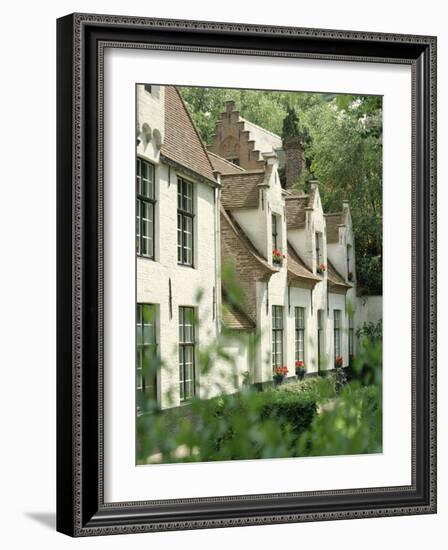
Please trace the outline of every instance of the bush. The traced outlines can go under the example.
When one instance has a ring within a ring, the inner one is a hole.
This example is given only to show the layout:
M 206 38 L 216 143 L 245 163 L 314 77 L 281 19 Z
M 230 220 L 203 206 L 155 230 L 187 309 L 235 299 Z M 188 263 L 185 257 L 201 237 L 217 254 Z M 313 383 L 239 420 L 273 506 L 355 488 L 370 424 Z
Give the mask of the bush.
M 333 408 L 322 414 L 316 416 L 309 430 L 301 436 L 299 444 L 299 456 L 316 456 L 371 453 L 380 452 L 382 448 L 382 422 L 381 389 L 375 386 L 360 387 L 356 382 L 344 387 L 334 404 Z
M 309 428 L 317 409 L 317 401 L 316 396 L 310 393 L 297 393 L 290 391 L 269 391 L 265 392 L 263 402 L 260 409 L 260 416 L 262 420 L 271 419 L 277 422 L 281 429 L 287 429 L 288 425 L 296 434 L 300 434 Z
M 292 392 L 293 393 L 306 394 L 312 396 L 316 402 L 321 403 L 330 398 L 335 397 L 336 393 L 336 378 L 334 373 L 329 373 L 324 377 L 319 376 L 313 377 L 308 377 L 303 380 L 280 385 L 276 391 L 284 393 Z
M 147 432 L 150 425 L 152 438 L 145 437 L 145 446 L 139 449 L 139 463 L 144 463 L 148 457 L 157 456 L 164 462 L 179 462 L 178 449 L 182 448 L 187 452 L 181 457 L 181 461 L 206 461 L 287 457 L 296 456 L 296 447 L 300 435 L 309 429 L 317 410 L 317 403 L 314 395 L 304 393 L 284 392 L 269 390 L 262 392 L 248 390 L 237 394 L 225 395 L 207 400 L 196 399 L 186 406 L 147 415 L 139 419 L 141 430 Z

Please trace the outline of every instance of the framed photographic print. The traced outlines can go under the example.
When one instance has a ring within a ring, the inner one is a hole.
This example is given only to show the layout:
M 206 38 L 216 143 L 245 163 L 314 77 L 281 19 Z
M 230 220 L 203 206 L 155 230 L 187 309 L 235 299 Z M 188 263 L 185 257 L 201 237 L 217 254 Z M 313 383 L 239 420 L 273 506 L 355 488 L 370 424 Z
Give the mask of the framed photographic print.
M 58 454 L 57 529 L 65 534 L 79 536 L 432 513 L 436 512 L 436 204 L 436 39 L 431 37 L 83 14 L 75 14 L 58 19 L 58 213 Z

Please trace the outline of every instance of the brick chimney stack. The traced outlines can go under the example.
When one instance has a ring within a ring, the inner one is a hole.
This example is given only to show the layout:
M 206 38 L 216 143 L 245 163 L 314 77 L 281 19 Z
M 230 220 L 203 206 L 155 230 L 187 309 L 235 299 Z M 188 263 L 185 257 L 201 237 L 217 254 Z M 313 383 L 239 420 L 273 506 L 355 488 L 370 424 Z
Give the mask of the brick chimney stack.
M 286 187 L 287 189 L 291 188 L 297 183 L 305 168 L 305 159 L 303 146 L 299 137 L 294 136 L 286 139 L 284 143 L 285 157 L 285 171 Z

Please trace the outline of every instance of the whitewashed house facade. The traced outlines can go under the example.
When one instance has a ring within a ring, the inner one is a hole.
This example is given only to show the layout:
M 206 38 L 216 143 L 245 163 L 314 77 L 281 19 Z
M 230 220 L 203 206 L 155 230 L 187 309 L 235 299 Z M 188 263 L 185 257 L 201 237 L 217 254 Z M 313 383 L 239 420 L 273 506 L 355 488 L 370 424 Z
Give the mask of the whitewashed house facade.
M 137 388 L 154 397 L 162 407 L 177 406 L 194 396 L 207 397 L 221 391 L 235 391 L 246 375 L 257 384 L 270 383 L 276 366 L 288 366 L 288 376 L 295 376 L 296 361 L 302 361 L 309 375 L 336 365 L 347 366 L 355 345 L 353 316 L 349 315 L 356 296 L 355 250 L 348 203 L 343 203 L 341 213 L 325 215 L 322 209 L 318 183 L 313 181 L 309 195 L 281 187 L 278 162 L 285 159 L 281 138 L 243 119 L 230 101 L 217 124 L 214 139 L 207 152 L 176 87 L 139 86 L 137 90 L 137 194 L 136 198 L 137 278 Z M 202 376 L 195 365 L 199 348 L 219 338 L 223 325 L 248 339 L 226 339 L 226 349 L 235 358 L 237 385 L 214 387 L 213 371 Z M 226 288 L 222 288 L 220 273 L 223 262 L 232 264 L 245 297 L 243 303 L 222 305 L 222 300 L 228 303 Z M 163 362 L 162 368 L 149 380 L 143 375 L 145 364 L 154 352 Z M 193 313 L 200 321 L 197 327 L 190 322 Z M 249 351 L 251 341 L 256 343 L 254 356 Z

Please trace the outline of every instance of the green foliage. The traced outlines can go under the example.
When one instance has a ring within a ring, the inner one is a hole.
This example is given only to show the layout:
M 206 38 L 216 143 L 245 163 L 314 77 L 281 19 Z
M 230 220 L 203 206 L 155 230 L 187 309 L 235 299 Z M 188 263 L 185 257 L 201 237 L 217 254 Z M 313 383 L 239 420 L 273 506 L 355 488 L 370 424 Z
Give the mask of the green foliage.
M 316 402 L 313 396 L 305 393 L 279 392 L 272 390 L 260 393 L 253 390 L 249 390 L 237 394 L 225 395 L 207 400 L 193 399 L 188 405 L 139 417 L 138 422 L 139 435 L 146 434 L 138 439 L 142 443 L 138 449 L 139 463 L 144 463 L 148 457 L 157 462 L 232 460 L 254 458 L 269 458 L 293 456 L 298 434 L 309 428 L 316 411 Z M 180 449 L 184 451 L 183 455 L 178 454 Z
M 349 199 L 355 236 L 357 281 L 364 295 L 382 295 L 382 98 L 378 96 L 358 96 L 350 95 L 222 89 L 183 87 L 181 91 L 201 135 L 206 143 L 211 143 L 215 125 L 227 100 L 234 100 L 243 117 L 277 134 L 289 136 L 299 134 L 305 150 L 306 169 L 298 186 L 306 190 L 309 180 L 317 178 L 321 183 L 321 192 L 324 210 L 328 212 L 340 211 L 342 200 Z
M 313 377 L 308 377 L 302 380 L 280 385 L 277 389 L 278 392 L 289 393 L 291 392 L 301 394 L 306 394 L 313 398 L 318 404 L 336 396 L 336 377 L 334 373 L 328 373 L 328 375 L 324 377 L 319 376 Z
M 380 319 L 377 323 L 371 322 L 366 322 L 360 327 L 356 331 L 356 336 L 362 340 L 366 338 L 372 342 L 379 342 L 382 338 L 382 322 Z
M 382 321 L 375 322 L 364 323 L 356 332 L 359 342 L 357 355 L 353 359 L 352 364 L 353 378 L 364 385 L 368 385 L 373 384 L 380 388 L 382 381 Z
M 229 340 L 245 339 L 245 334 L 223 330 L 219 339 L 198 349 L 197 360 L 199 379 L 209 375 L 216 383 L 216 388 L 222 395 L 210 398 L 198 382 L 201 398 L 193 398 L 187 405 L 160 410 L 156 402 L 141 396 L 137 423 L 136 446 L 138 464 L 155 463 L 189 462 L 265 458 L 278 458 L 379 452 L 382 444 L 381 366 L 382 362 L 381 338 L 370 339 L 379 333 L 368 326 L 360 339 L 359 351 L 353 361 L 354 380 L 348 384 L 341 381 L 342 369 L 322 377 L 309 378 L 258 392 L 250 383 L 250 374 L 238 378 L 235 361 L 225 350 Z M 231 271 L 225 274 L 225 283 L 234 297 L 240 296 Z M 170 367 L 155 358 L 152 368 L 164 370 Z M 218 362 L 225 365 L 223 372 L 216 369 Z M 255 348 L 258 336 L 254 336 L 251 342 Z M 201 325 L 201 319 L 194 319 L 195 325 Z M 254 349 L 250 348 L 250 356 L 254 359 Z M 202 293 L 198 293 L 197 299 L 202 300 Z
M 374 386 L 360 387 L 353 383 L 345 386 L 339 396 L 325 412 L 316 416 L 309 430 L 301 436 L 298 446 L 300 456 L 324 456 L 382 452 L 382 412 L 380 388 Z

